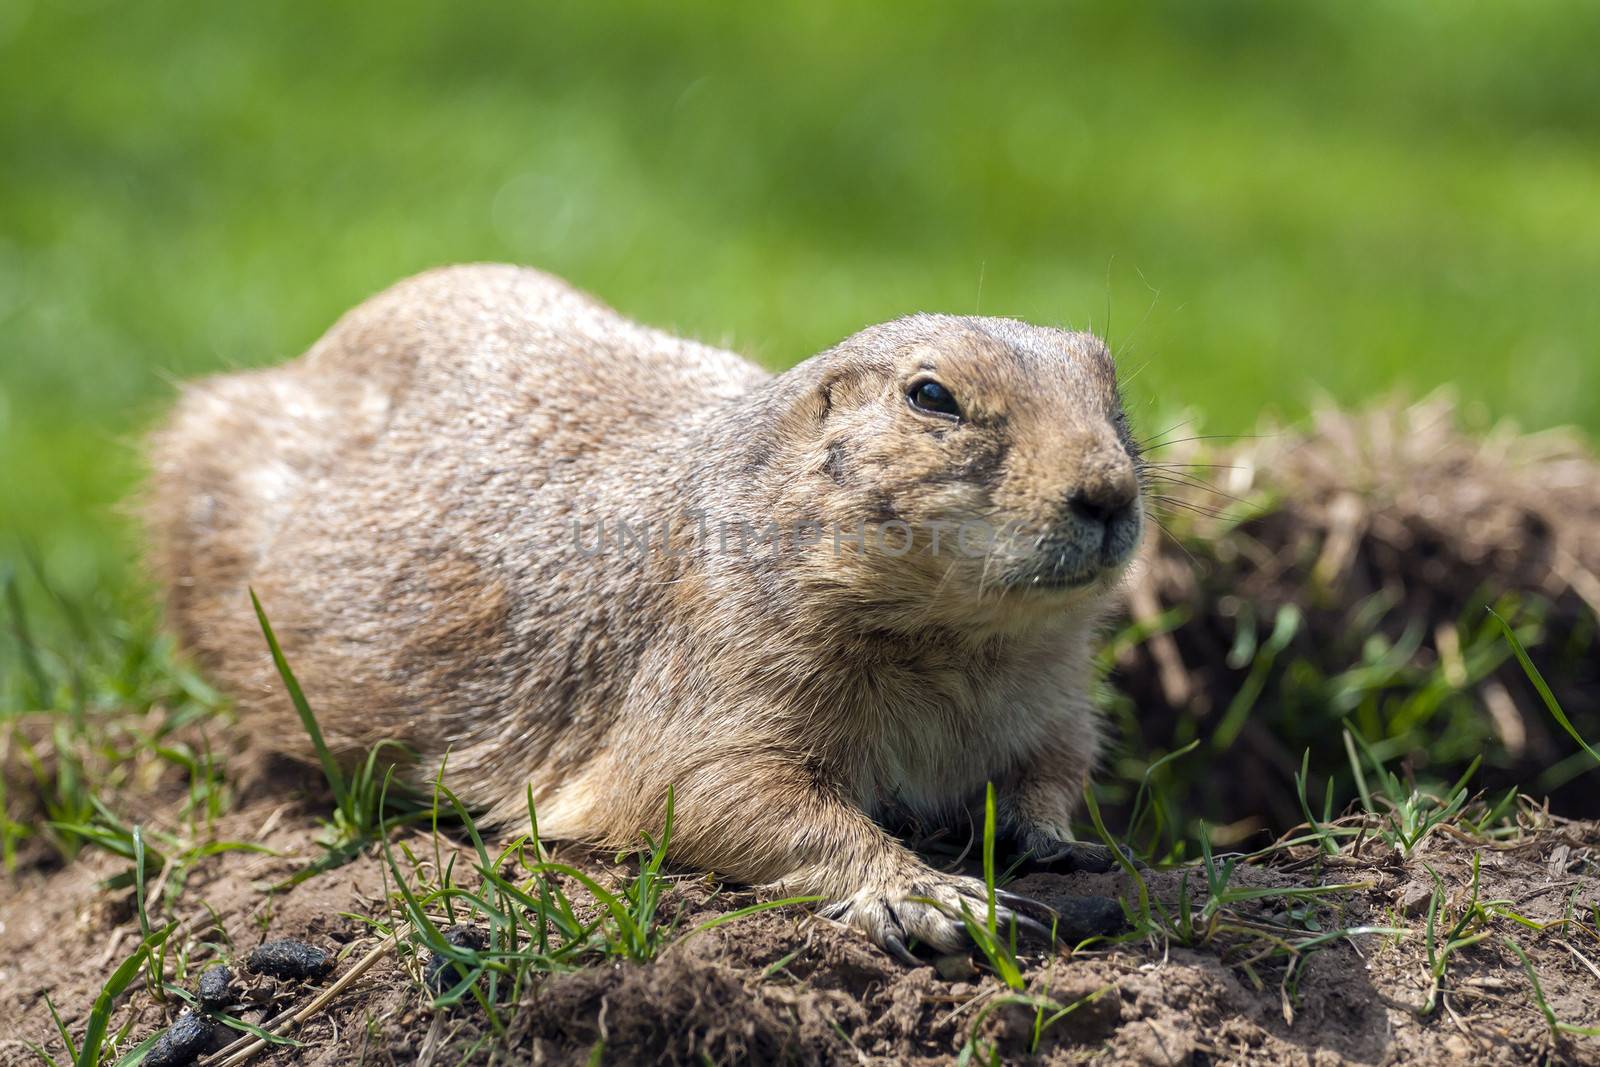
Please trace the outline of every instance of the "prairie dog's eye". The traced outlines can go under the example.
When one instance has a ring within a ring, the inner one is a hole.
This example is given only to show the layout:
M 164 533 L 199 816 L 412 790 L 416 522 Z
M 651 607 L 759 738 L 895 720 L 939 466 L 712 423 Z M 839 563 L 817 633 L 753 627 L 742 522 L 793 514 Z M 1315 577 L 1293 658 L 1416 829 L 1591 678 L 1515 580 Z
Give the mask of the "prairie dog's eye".
M 923 380 L 912 384 L 909 390 L 908 395 L 912 407 L 922 413 L 957 419 L 961 418 L 961 410 L 952 394 L 939 382 L 931 380 Z

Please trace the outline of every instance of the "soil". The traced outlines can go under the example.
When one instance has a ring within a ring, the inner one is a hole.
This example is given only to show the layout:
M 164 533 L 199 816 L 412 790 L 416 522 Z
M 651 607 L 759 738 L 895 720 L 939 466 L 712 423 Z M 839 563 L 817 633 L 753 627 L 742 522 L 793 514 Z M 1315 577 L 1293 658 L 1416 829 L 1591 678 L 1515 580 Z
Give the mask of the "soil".
M 1507 935 L 1526 951 L 1557 1021 L 1580 1027 L 1600 1027 L 1600 937 L 1593 928 L 1600 899 L 1600 824 L 1567 822 L 1524 810 L 1525 831 L 1512 842 L 1475 842 L 1446 826 L 1403 859 L 1374 839 L 1356 853 L 1325 861 L 1309 846 L 1286 847 L 1236 869 L 1232 889 L 1360 883 L 1298 918 L 1304 928 L 1406 927 L 1406 936 L 1378 933 L 1335 939 L 1293 961 L 1249 934 L 1252 925 L 1287 921 L 1285 900 L 1269 897 L 1236 905 L 1218 935 L 1195 949 L 1154 938 L 1069 952 L 1023 946 L 1028 991 L 1079 1006 L 1050 1027 L 1031 1054 L 1034 1010 L 1008 1003 L 997 975 L 955 959 L 908 969 L 852 932 L 797 907 L 758 914 L 685 937 L 698 922 L 755 901 L 754 895 L 692 874 L 675 875 L 662 914 L 679 932 L 651 964 L 608 963 L 550 977 L 508 1013 L 509 1033 L 496 1042 L 476 1008 L 433 1009 L 425 983 L 426 953 L 397 950 L 360 917 L 392 921 L 384 862 L 375 850 L 285 890 L 266 891 L 321 853 L 312 806 L 264 799 L 246 802 L 216 825 L 217 838 L 259 841 L 278 854 L 228 852 L 197 862 L 167 917 L 179 919 L 189 987 L 205 968 L 222 959 L 263 1005 L 255 1020 L 306 1001 L 376 951 L 379 962 L 294 1033 L 304 1046 L 263 1051 L 252 1063 L 326 1065 L 487 1061 L 547 1063 L 774 1063 L 933 1064 L 954 1062 L 975 1035 L 977 1053 L 1005 1062 L 1205 1064 L 1600 1063 L 1600 1037 L 1553 1036 Z M 140 941 L 131 895 L 98 886 L 128 861 L 90 850 L 72 864 L 13 875 L 0 904 L 0 1065 L 39 1063 L 28 1041 L 61 1055 L 46 996 L 78 1035 L 102 983 Z M 1426 916 L 1437 872 L 1452 919 L 1466 897 L 1474 851 L 1481 857 L 1481 900 L 1497 900 L 1535 924 L 1570 922 L 1539 931 L 1509 919 L 1497 920 L 1490 936 L 1452 956 L 1438 1009 L 1420 1015 L 1427 992 Z M 250 977 L 242 967 L 252 948 L 276 938 L 297 938 L 335 955 L 333 975 L 304 982 Z M 1009 886 L 1046 904 L 1085 894 L 1137 899 L 1129 875 L 1039 872 Z M 124 1050 L 177 1017 L 181 1002 L 157 1003 L 138 982 L 116 1007 L 111 1029 L 129 1024 Z M 1145 871 L 1151 897 L 1174 915 L 1185 876 L 1191 899 L 1205 878 L 1194 869 Z M 561 856 L 606 880 L 619 873 L 609 859 L 569 851 Z M 412 855 L 432 861 L 432 838 L 420 830 L 399 836 Z

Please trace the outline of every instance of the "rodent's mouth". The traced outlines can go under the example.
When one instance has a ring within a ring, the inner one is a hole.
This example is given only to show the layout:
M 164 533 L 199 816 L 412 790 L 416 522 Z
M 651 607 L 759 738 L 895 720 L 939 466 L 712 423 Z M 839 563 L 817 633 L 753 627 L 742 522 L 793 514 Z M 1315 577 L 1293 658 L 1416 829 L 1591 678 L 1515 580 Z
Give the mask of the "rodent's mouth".
M 1120 567 L 1120 563 L 1110 568 L 1094 567 L 1074 569 L 1048 565 L 1025 568 L 1009 575 L 1005 584 L 1008 590 L 1023 592 L 1066 592 L 1086 588 L 1111 575 Z
M 1018 591 L 1059 592 L 1078 590 L 1115 577 L 1129 562 L 1137 545 L 1137 537 L 1101 538 L 1096 542 L 1075 537 L 1045 539 L 1030 558 L 1009 571 L 1004 583 L 1007 588 Z

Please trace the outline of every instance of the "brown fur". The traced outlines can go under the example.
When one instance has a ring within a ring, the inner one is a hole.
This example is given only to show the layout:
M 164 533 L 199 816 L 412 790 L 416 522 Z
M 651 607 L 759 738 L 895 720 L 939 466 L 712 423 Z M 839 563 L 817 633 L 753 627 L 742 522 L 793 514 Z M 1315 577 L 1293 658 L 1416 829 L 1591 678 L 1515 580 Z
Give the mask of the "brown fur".
M 408 279 L 349 313 L 299 361 L 193 384 L 154 443 L 149 509 L 155 570 L 168 592 L 171 625 L 239 703 L 245 722 L 280 746 L 304 748 L 249 608 L 247 586 L 257 591 L 334 747 L 351 754 L 393 737 L 414 749 L 424 777 L 448 754 L 448 782 L 496 821 L 520 820 L 530 785 L 545 834 L 623 846 L 660 820 L 668 787 L 676 791 L 675 856 L 744 880 L 827 896 L 874 937 L 955 944 L 960 923 L 911 897 L 972 900 L 972 881 L 933 871 L 881 827 L 885 819 L 946 819 L 995 780 L 1009 827 L 1035 848 L 1071 840 L 1067 822 L 1096 757 L 1099 729 L 1089 696 L 1091 628 L 1138 534 L 1137 467 L 1121 419 L 1112 361 L 1096 338 L 1004 320 L 921 315 L 873 327 L 775 377 L 735 355 L 639 326 L 545 274 L 511 267 L 470 265 Z M 980 519 L 1014 524 L 983 554 L 931 550 L 934 525 Z M 596 521 L 670 529 L 670 552 L 629 548 L 593 556 Z M 718 536 L 735 522 L 820 523 L 822 536 L 723 548 Z M 1133 501 L 1113 543 L 1071 516 L 1074 494 Z M 963 405 L 959 423 L 913 409 L 907 389 L 933 374 Z M 847 533 L 866 523 L 865 545 Z

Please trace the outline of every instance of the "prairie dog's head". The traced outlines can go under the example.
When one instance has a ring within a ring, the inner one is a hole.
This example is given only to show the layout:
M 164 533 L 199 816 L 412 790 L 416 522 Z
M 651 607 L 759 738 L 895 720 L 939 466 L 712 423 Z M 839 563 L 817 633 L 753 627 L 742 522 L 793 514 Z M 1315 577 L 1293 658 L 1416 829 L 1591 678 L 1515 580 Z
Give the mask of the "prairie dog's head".
M 1122 410 L 1112 357 L 1097 337 L 1005 319 L 920 315 L 870 328 L 791 373 L 804 373 L 809 385 L 785 429 L 801 469 L 782 493 L 789 511 L 816 515 L 825 535 L 806 560 L 815 579 L 909 624 L 1003 626 L 1056 612 L 1111 588 L 1140 543 L 1143 521 L 1137 453 Z

